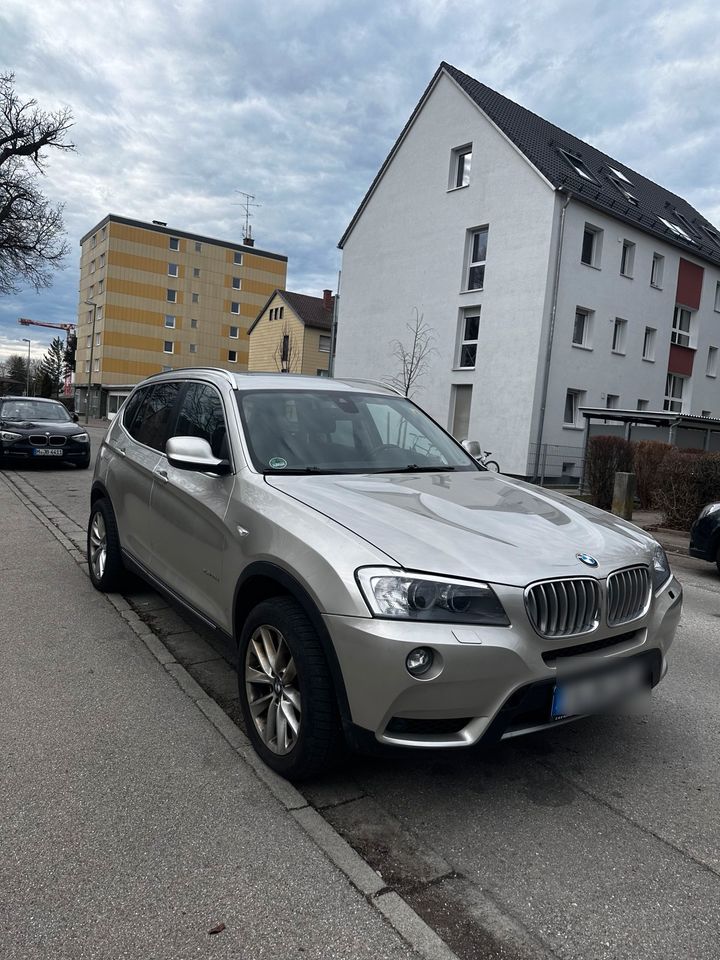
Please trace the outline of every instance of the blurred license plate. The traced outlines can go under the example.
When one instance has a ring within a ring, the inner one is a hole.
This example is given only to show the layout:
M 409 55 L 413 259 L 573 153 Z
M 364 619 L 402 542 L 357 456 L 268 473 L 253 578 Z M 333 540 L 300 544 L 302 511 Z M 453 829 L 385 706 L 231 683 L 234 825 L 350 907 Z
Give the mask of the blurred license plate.
M 569 679 L 557 684 L 554 691 L 551 709 L 551 719 L 561 719 L 567 717 L 601 712 L 636 694 L 649 689 L 649 679 L 646 665 L 635 660 L 609 670 L 575 679 Z
M 63 449 L 45 448 L 39 449 L 33 449 L 33 456 L 63 456 Z

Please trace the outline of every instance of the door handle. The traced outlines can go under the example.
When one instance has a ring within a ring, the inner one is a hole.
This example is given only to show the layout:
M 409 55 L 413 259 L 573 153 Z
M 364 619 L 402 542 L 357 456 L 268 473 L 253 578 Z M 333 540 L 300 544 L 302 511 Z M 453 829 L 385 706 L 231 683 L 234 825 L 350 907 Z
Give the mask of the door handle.
M 157 470 L 155 473 L 156 477 L 164 483 L 169 483 L 169 478 L 167 472 L 164 470 Z
M 124 458 L 127 456 L 127 451 L 123 448 L 117 447 L 116 449 L 116 453 L 120 456 Z

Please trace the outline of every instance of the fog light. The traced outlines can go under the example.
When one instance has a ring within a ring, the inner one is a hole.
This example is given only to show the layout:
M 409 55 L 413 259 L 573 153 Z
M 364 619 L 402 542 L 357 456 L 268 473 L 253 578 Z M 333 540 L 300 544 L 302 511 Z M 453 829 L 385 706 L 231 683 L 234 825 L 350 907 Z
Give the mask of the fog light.
M 406 667 L 408 671 L 412 676 L 417 677 L 421 676 L 428 672 L 433 664 L 434 656 L 433 651 L 428 648 L 421 647 L 413 650 L 406 656 Z

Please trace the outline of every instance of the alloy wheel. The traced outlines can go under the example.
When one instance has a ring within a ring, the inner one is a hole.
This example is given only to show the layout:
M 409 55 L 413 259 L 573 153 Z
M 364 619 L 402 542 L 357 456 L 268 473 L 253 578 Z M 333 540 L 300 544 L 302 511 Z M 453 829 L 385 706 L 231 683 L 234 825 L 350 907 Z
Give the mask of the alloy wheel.
M 107 555 L 107 533 L 104 518 L 99 511 L 94 514 L 91 525 L 90 532 L 90 562 L 94 576 L 97 581 L 101 581 L 105 570 Z
M 291 652 L 281 632 L 273 626 L 266 624 L 256 628 L 248 644 L 245 659 L 245 684 L 249 708 L 256 729 L 266 747 L 278 756 L 288 754 L 296 745 L 300 731 L 302 708 L 296 666 Z

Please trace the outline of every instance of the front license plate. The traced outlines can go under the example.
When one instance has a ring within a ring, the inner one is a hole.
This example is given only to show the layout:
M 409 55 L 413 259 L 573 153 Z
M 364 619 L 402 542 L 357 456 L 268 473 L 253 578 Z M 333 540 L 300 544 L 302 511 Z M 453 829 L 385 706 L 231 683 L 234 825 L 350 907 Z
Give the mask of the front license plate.
M 38 449 L 33 449 L 33 456 L 48 456 L 63 457 L 63 449 L 45 448 Z
M 551 708 L 551 719 L 557 720 L 573 716 L 599 713 L 608 709 L 638 693 L 649 689 L 649 680 L 646 667 L 642 662 L 632 661 L 602 672 L 588 675 L 581 678 L 564 680 L 555 686 Z

